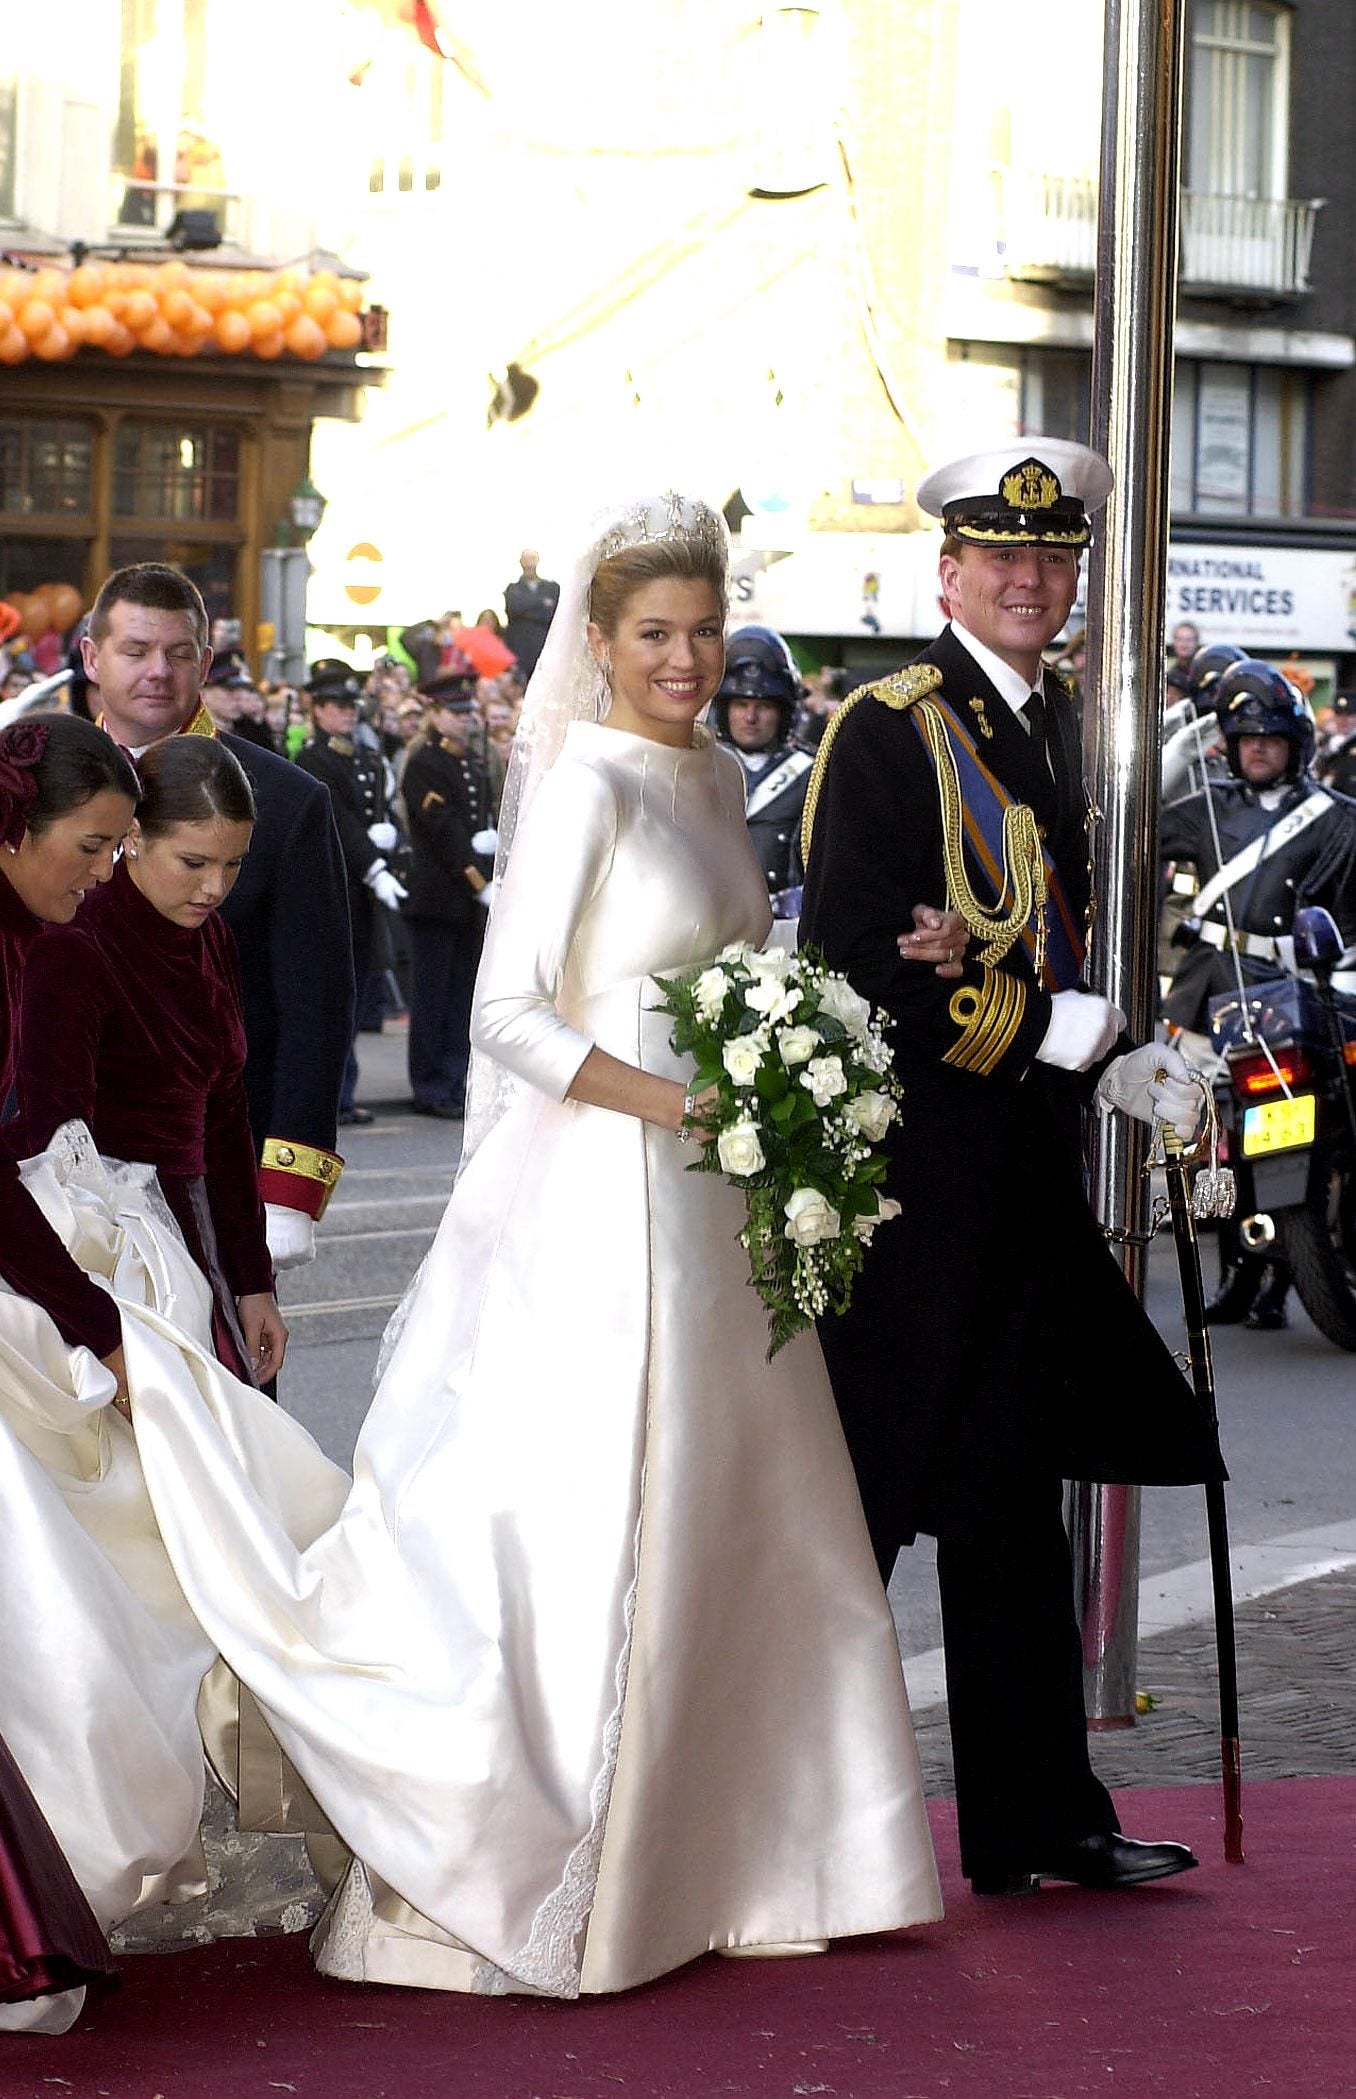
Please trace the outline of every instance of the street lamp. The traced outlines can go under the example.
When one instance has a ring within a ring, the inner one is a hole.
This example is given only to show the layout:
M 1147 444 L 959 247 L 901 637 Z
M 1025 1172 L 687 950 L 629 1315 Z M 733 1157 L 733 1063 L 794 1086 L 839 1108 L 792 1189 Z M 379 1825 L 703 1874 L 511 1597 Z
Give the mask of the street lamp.
M 304 545 L 319 527 L 327 506 L 326 499 L 310 480 L 309 473 L 305 473 L 289 496 L 288 501 L 291 523 L 299 542 Z

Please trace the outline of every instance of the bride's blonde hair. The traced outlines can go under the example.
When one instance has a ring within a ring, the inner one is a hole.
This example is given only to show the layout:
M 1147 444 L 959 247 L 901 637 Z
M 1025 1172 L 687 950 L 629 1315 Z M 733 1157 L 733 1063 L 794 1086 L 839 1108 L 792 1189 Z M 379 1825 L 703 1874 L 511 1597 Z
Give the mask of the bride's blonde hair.
M 627 603 L 637 590 L 653 582 L 672 579 L 707 582 L 718 599 L 722 621 L 728 609 L 726 560 L 723 547 L 706 531 L 676 532 L 672 536 L 629 546 L 600 562 L 591 582 L 587 616 L 610 638 L 614 633 Z

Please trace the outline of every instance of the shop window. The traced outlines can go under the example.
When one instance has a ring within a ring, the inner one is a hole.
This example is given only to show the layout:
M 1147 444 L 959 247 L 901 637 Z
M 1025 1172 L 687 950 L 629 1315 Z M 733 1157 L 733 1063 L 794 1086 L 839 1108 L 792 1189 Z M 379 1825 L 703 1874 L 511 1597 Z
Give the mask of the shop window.
M 1187 144 L 1187 189 L 1206 196 L 1278 200 L 1285 195 L 1287 181 L 1289 8 L 1254 0 L 1196 0 L 1190 16 L 1189 121 Z
M 114 443 L 112 510 L 114 517 L 156 519 L 178 522 L 234 522 L 239 515 L 241 438 L 234 429 L 215 427 L 188 428 L 177 424 L 128 422 L 119 426 Z
M 14 592 L 29 593 L 46 584 L 61 583 L 72 585 L 83 593 L 90 543 L 83 538 L 44 538 L 25 533 L 8 538 L 0 529 L 0 598 Z
M 953 354 L 953 395 L 951 406 L 959 446 L 965 432 L 978 429 L 1015 436 L 1030 432 L 1087 443 L 1089 437 L 1091 356 L 1083 351 L 969 342 L 960 344 Z
M 17 76 L 12 72 L 0 72 L 0 220 L 14 218 L 16 193 L 15 170 L 17 147 Z
M 1310 391 L 1307 375 L 1281 367 L 1179 360 L 1175 377 L 1172 441 L 1172 506 L 1174 511 L 1225 517 L 1296 517 L 1304 515 Z
M 167 563 L 183 572 L 198 586 L 212 622 L 230 617 L 238 606 L 237 575 L 239 551 L 234 545 L 206 543 L 164 535 L 138 534 L 134 536 L 114 536 L 109 543 L 109 570 L 146 562 Z
M 92 505 L 92 425 L 78 419 L 36 420 L 0 417 L 0 514 L 87 515 Z
M 208 0 L 122 0 L 120 92 L 114 140 L 113 170 L 119 194 L 115 214 L 119 224 L 165 230 L 176 211 L 195 208 L 214 211 L 224 227 L 228 201 L 224 162 L 214 134 L 214 74 L 209 62 Z

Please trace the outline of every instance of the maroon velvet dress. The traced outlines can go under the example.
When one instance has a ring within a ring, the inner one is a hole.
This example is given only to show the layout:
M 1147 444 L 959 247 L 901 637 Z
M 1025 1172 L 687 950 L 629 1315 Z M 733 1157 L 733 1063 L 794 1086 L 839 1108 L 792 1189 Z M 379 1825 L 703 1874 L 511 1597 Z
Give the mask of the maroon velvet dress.
M 116 1972 L 107 1944 L 53 1835 L 7 1748 L 0 1740 L 0 2002 L 17 2002 L 109 1978 Z M 121 1325 L 115 1303 L 78 1269 L 20 1181 L 16 1154 L 6 1131 L 0 1131 L 0 1272 L 17 1292 L 34 1300 L 50 1313 L 66 1340 L 106 1356 L 121 1344 Z M 14 1035 L 25 956 L 41 928 L 0 869 L 0 1095 L 7 1099 L 15 1077 Z
M 235 939 L 215 912 L 199 927 L 179 928 L 142 897 L 121 861 L 109 883 L 89 896 L 72 924 L 48 927 L 33 948 L 25 971 L 17 1083 L 23 1139 L 29 1153 L 43 1149 L 58 1126 L 72 1117 L 86 1121 L 102 1156 L 152 1165 L 191 1254 L 214 1288 L 216 1353 L 237 1376 L 253 1381 L 239 1331 L 235 1299 L 274 1290 L 257 1161 L 242 1079 L 246 1049 Z

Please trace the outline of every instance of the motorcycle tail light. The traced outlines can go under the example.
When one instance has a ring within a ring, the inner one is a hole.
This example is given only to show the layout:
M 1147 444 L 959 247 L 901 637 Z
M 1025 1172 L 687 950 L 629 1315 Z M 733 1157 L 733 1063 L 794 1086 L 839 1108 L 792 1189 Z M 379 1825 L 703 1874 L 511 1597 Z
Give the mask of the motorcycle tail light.
M 1302 1049 L 1292 1046 L 1273 1052 L 1274 1062 L 1263 1053 L 1252 1053 L 1230 1058 L 1230 1072 L 1236 1091 L 1246 1097 L 1254 1097 L 1281 1092 L 1283 1086 L 1290 1089 L 1310 1083 L 1312 1076 L 1312 1066 Z

